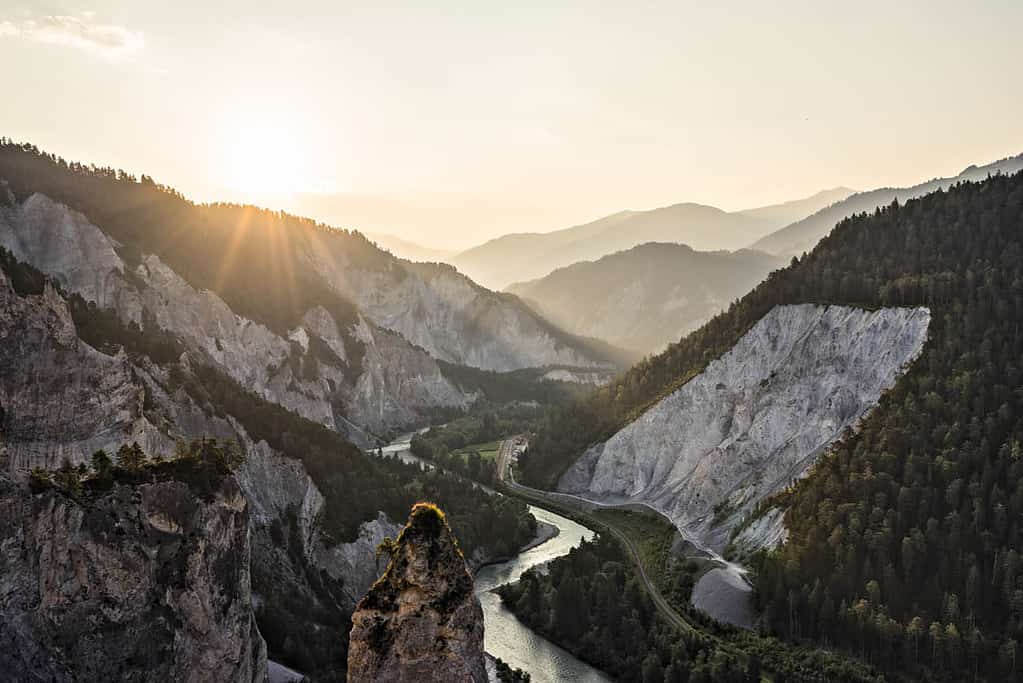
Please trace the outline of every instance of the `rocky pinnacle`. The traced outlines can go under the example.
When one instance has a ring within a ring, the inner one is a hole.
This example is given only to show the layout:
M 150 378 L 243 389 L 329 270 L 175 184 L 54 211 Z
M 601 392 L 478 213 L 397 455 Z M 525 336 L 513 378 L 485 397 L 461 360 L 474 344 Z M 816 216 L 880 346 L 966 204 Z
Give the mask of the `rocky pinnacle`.
M 484 625 L 482 608 L 473 591 L 473 580 L 442 511 L 432 504 L 420 503 L 413 507 L 408 522 L 391 549 L 391 561 L 386 571 L 359 604 L 353 618 L 348 661 L 348 680 L 352 682 L 481 683 L 487 680 L 484 656 Z

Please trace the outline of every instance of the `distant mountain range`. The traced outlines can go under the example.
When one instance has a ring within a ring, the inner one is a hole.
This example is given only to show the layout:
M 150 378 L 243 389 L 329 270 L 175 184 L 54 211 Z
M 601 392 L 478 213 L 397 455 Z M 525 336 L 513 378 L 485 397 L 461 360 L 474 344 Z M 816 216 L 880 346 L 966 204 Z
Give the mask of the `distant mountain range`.
M 896 199 L 903 201 L 923 196 L 961 181 L 978 181 L 999 173 L 1010 175 L 1023 168 L 1023 153 L 981 166 L 971 165 L 954 177 L 933 179 L 914 186 L 902 188 L 882 188 L 853 194 L 752 243 L 751 248 L 774 254 L 792 256 L 812 249 L 815 244 L 832 230 L 838 222 L 857 213 L 872 212 L 878 207 L 886 206 Z
M 541 278 L 556 269 L 582 261 L 589 261 L 648 242 L 686 244 L 697 250 L 740 249 L 759 237 L 847 196 L 852 190 L 836 188 L 793 202 L 730 213 L 708 205 L 682 203 L 647 211 L 623 211 L 592 222 L 548 233 L 519 233 L 502 236 L 453 257 L 449 262 L 475 281 L 495 289 L 507 287 L 511 283 Z
M 696 251 L 686 245 L 650 242 L 591 261 L 581 262 L 559 269 L 540 279 L 512 285 L 506 290 L 519 296 L 544 317 L 574 334 L 600 338 L 614 344 L 644 353 L 657 352 L 707 321 L 734 300 L 748 292 L 772 270 L 783 265 L 784 259 L 753 250 L 706 252 Z

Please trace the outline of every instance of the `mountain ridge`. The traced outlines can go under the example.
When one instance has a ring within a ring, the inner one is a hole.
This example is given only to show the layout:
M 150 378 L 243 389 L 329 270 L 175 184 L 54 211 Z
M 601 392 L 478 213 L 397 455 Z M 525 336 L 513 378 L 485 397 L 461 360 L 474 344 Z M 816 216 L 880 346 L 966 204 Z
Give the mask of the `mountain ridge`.
M 33 147 L 5 144 L 0 151 L 0 178 L 5 178 L 6 206 L 0 207 L 0 246 L 61 280 L 66 287 L 138 326 L 150 322 L 173 332 L 249 389 L 364 441 L 372 437 L 348 429 L 350 420 L 371 434 L 411 426 L 435 408 L 464 410 L 480 397 L 473 388 L 457 386 L 444 372 L 439 362 L 501 372 L 552 366 L 579 367 L 607 372 L 626 360 L 616 349 L 563 332 L 513 297 L 485 289 L 444 264 L 413 264 L 379 250 L 359 233 L 332 229 L 283 214 L 233 205 L 196 205 L 145 177 L 141 181 L 45 156 Z M 42 189 L 73 204 L 70 208 L 38 190 Z
M 541 315 L 563 328 L 581 335 L 602 338 L 616 346 L 636 349 L 640 353 L 656 352 L 706 321 L 736 298 L 747 292 L 772 270 L 785 264 L 782 259 L 751 250 L 729 251 L 697 251 L 684 244 L 649 242 L 593 260 L 579 262 L 557 269 L 537 280 L 510 285 L 507 290 L 521 297 Z
M 750 248 L 756 249 L 783 256 L 793 256 L 809 250 L 839 222 L 857 213 L 870 212 L 887 205 L 896 199 L 904 202 L 940 189 L 944 189 L 957 182 L 966 180 L 981 181 L 987 174 L 1002 173 L 1010 175 L 1023 168 L 1023 153 L 982 165 L 971 164 L 954 177 L 936 177 L 913 186 L 901 188 L 885 187 L 856 193 L 817 212 L 763 237 L 751 244 Z
M 513 283 L 540 278 L 559 268 L 581 261 L 589 261 L 648 242 L 683 243 L 701 251 L 732 250 L 743 248 L 750 243 L 750 236 L 767 234 L 774 228 L 785 224 L 794 216 L 804 216 L 833 201 L 845 191 L 836 187 L 799 200 L 741 211 L 728 212 L 716 207 L 696 202 L 681 202 L 646 210 L 625 210 L 585 223 L 546 233 L 509 233 L 462 252 L 450 259 L 451 263 L 475 280 L 499 290 Z

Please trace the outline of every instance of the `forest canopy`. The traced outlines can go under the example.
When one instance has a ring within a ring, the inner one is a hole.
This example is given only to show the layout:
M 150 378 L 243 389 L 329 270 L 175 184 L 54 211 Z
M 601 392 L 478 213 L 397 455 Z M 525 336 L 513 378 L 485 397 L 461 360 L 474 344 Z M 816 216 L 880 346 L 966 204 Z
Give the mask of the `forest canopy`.
M 927 306 L 933 319 L 923 353 L 856 431 L 831 449 L 810 475 L 777 502 L 787 506 L 788 544 L 758 560 L 758 599 L 768 630 L 779 635 L 847 649 L 888 671 L 925 671 L 938 679 L 958 680 L 963 671 L 975 671 L 994 681 L 1014 675 L 1023 626 L 1023 392 L 1023 173 L 969 183 L 844 220 L 811 252 L 780 270 L 713 320 L 660 355 L 643 361 L 617 380 L 571 405 L 549 411 L 522 467 L 527 482 L 548 487 L 587 445 L 604 439 L 656 401 L 687 381 L 730 347 L 774 305 L 800 303 L 837 304 L 865 307 Z

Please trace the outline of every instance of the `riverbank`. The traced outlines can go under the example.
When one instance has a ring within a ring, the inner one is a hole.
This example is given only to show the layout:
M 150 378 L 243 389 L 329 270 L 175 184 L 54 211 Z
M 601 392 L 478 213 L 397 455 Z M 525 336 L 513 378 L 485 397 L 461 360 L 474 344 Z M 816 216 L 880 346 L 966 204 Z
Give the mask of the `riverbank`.
M 520 549 L 520 553 L 528 551 L 556 537 L 561 533 L 558 527 L 541 520 L 537 520 L 537 533 L 533 540 Z
M 531 675 L 533 683 L 560 683 L 565 680 L 580 683 L 610 683 L 607 676 L 531 630 L 514 616 L 502 603 L 494 589 L 519 580 L 522 573 L 535 566 L 547 563 L 566 554 L 584 540 L 593 540 L 593 531 L 566 518 L 544 509 L 531 506 L 530 510 L 541 524 L 558 528 L 558 533 L 552 534 L 549 530 L 542 532 L 548 538 L 506 562 L 486 566 L 476 573 L 475 590 L 483 608 L 485 623 L 485 648 L 488 653 L 501 659 L 514 668 L 520 668 Z
M 474 574 L 478 573 L 484 567 L 511 561 L 523 553 L 542 545 L 551 539 L 559 537 L 557 536 L 563 532 L 557 527 L 555 527 L 540 519 L 536 519 L 536 534 L 531 541 L 519 549 L 519 551 L 513 555 L 503 555 L 499 557 L 492 557 L 484 561 L 480 561 L 478 557 L 470 558 L 469 565 Z

